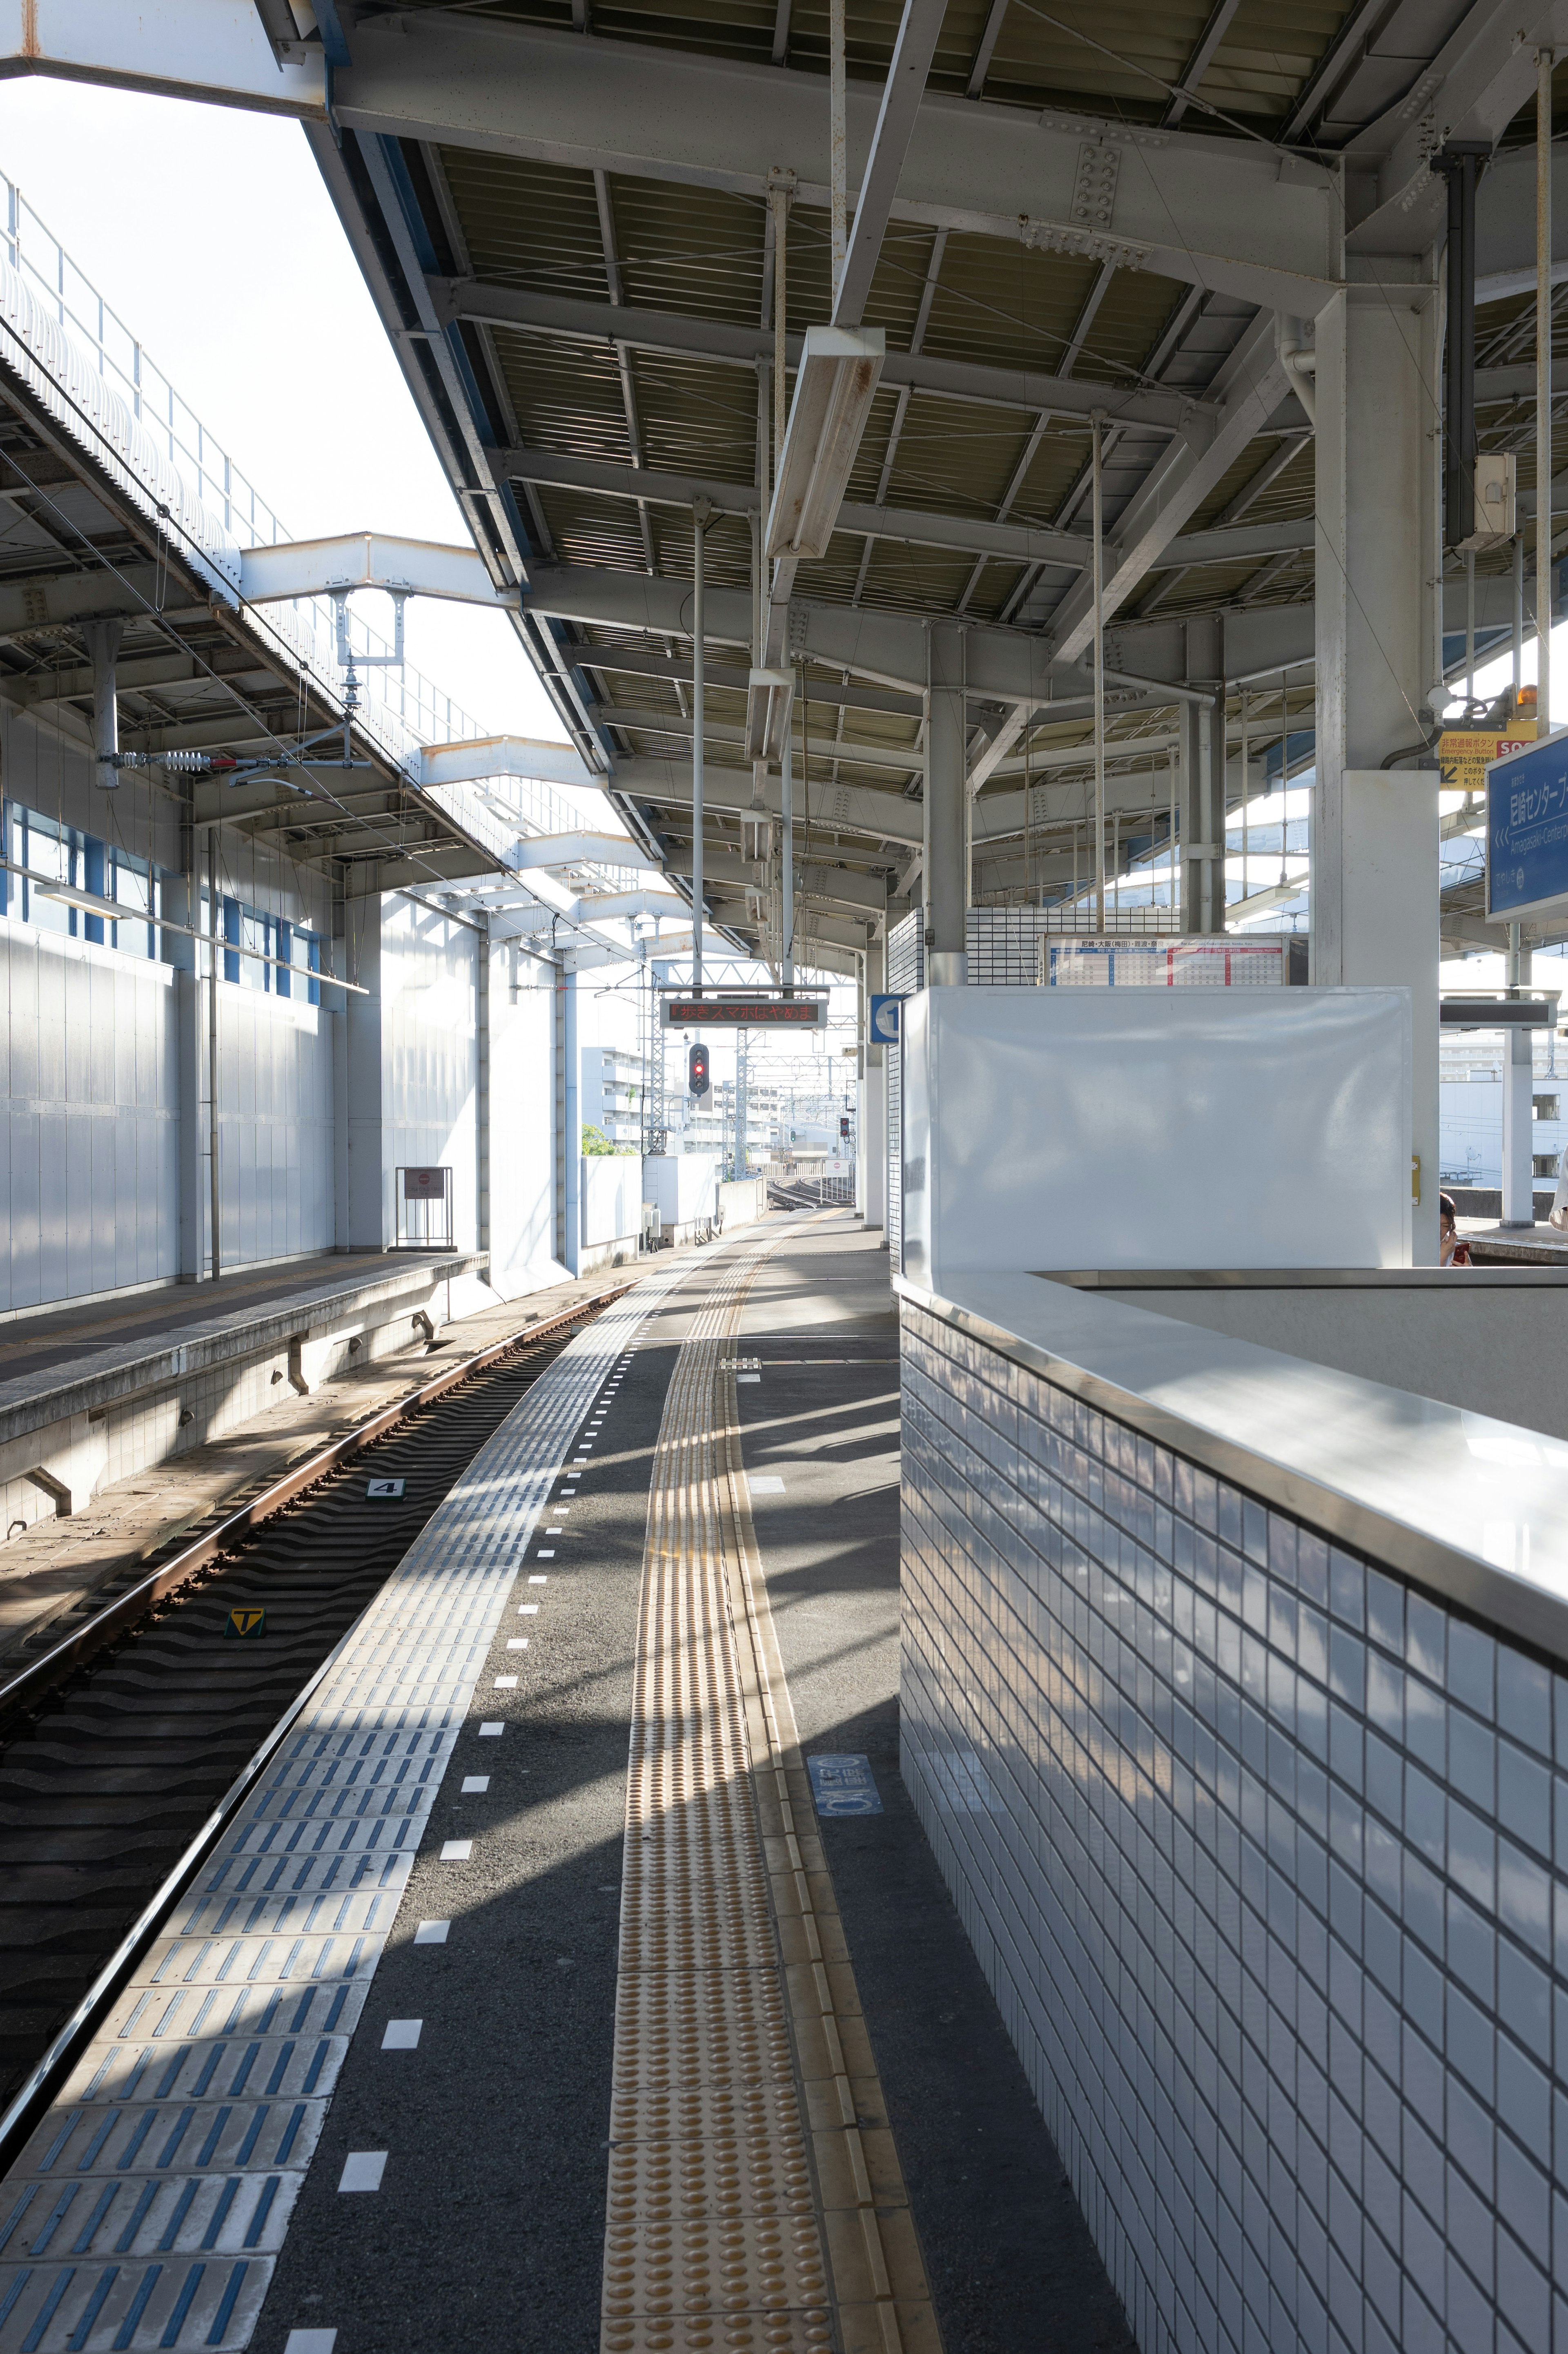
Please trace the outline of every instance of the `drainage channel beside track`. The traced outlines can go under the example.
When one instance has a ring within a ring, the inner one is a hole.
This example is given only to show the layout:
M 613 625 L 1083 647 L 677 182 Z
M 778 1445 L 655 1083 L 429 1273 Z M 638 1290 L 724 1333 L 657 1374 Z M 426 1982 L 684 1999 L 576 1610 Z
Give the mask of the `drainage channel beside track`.
M 577 1330 L 627 1287 L 620 1286 L 458 1364 L 270 1485 L 136 1580 L 0 1687 L 0 2104 L 22 2084 L 235 1780 L 390 1573 L 476 1453 Z

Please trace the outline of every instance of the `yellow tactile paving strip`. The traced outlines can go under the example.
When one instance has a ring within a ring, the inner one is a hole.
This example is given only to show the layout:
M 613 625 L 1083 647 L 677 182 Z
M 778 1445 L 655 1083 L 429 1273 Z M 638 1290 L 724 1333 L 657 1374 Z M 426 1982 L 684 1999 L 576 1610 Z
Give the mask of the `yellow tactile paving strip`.
M 758 1559 L 742 1464 L 733 1364 L 725 1364 L 747 1288 L 771 1243 L 724 1264 L 677 1359 L 654 1456 L 643 1575 L 629 1776 L 601 2344 L 608 2354 L 940 2354 L 940 2338 L 821 1843 Z

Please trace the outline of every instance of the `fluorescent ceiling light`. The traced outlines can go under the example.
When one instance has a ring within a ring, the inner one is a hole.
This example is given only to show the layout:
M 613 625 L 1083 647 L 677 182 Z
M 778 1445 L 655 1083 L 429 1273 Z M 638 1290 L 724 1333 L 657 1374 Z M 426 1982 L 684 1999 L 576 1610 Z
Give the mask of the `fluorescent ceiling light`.
M 745 749 L 747 758 L 776 763 L 780 759 L 785 730 L 789 726 L 793 690 L 793 673 L 790 670 L 751 668 L 748 676 Z
M 821 558 L 830 542 L 881 374 L 886 345 L 883 329 L 807 328 L 768 527 L 767 556 Z

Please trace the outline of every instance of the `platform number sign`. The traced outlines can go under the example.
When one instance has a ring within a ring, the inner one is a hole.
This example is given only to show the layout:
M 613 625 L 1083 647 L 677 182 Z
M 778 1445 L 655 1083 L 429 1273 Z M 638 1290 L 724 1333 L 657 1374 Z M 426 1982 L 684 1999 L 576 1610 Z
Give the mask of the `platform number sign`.
M 896 1044 L 900 1036 L 899 1019 L 902 997 L 892 994 L 873 994 L 870 1000 L 869 1019 L 869 1043 L 879 1045 Z
M 368 1499 L 392 1500 L 403 1499 L 405 1491 L 405 1480 L 400 1478 L 371 1479 L 367 1483 L 366 1494 Z
M 234 1606 L 228 1611 L 224 1629 L 225 1638 L 253 1639 L 262 1638 L 266 1629 L 266 1610 L 261 1607 Z

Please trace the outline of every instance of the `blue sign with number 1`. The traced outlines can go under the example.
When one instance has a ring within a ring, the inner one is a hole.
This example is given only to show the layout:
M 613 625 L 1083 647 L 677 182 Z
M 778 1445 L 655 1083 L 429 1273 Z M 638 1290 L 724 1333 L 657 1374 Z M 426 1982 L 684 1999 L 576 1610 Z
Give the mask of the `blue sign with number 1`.
M 903 998 L 893 994 L 872 994 L 870 1001 L 869 1025 L 869 1043 L 873 1044 L 897 1044 L 900 1036 L 899 1012 Z
M 1568 731 L 1563 731 L 1493 763 L 1487 771 L 1487 912 L 1489 917 L 1515 919 L 1568 898 Z

